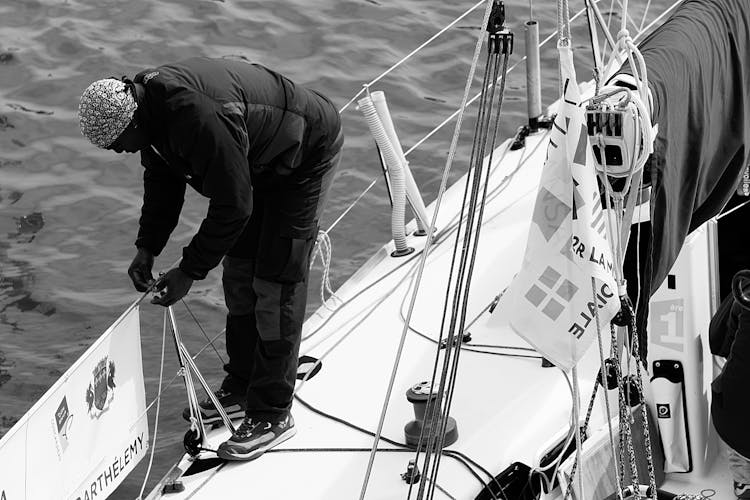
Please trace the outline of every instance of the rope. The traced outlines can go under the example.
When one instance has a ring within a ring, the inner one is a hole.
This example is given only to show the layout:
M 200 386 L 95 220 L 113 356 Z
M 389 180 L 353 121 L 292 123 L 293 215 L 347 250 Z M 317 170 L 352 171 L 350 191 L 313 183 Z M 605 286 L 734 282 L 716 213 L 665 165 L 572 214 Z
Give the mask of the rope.
M 457 147 L 458 138 L 463 117 L 463 111 L 466 105 L 482 45 L 483 36 L 480 31 L 476 44 L 462 100 L 462 111 L 459 115 L 444 170 L 441 183 L 435 203 L 432 220 L 429 226 L 424 249 L 420 261 L 417 273 L 416 286 L 412 298 L 407 316 L 407 321 L 403 329 L 385 399 L 382 409 L 372 450 L 369 458 L 366 472 L 360 496 L 360 500 L 364 499 L 374 460 L 378 442 L 381 435 L 389 400 L 392 393 L 399 362 L 408 330 L 408 326 L 416 301 L 417 293 L 425 265 L 432 243 L 432 238 L 443 195 L 447 187 L 448 178 Z M 491 12 L 492 2 L 488 1 L 482 24 L 482 26 L 486 26 Z
M 581 432 L 579 422 L 580 398 L 579 383 L 578 379 L 577 366 L 573 366 L 572 371 L 573 390 L 574 394 L 573 407 L 575 429 L 576 447 L 576 455 L 575 462 L 578 464 L 582 463 L 581 457 L 582 443 Z M 583 475 L 579 472 L 578 477 L 579 494 L 581 498 L 586 498 L 583 483 Z
M 204 337 L 208 342 L 208 343 L 220 361 L 224 366 L 225 362 L 223 358 L 216 348 L 203 327 L 191 310 L 184 298 L 181 301 L 192 318 L 198 327 Z
M 489 155 L 485 155 L 488 137 L 480 135 L 482 146 L 476 158 L 475 179 L 469 206 L 461 265 L 459 269 L 459 278 L 456 283 L 457 291 L 453 298 L 462 295 L 461 305 L 456 299 L 452 315 L 460 315 L 459 323 L 457 329 L 450 331 L 449 343 L 464 331 L 468 306 L 468 300 L 482 225 L 493 156 L 498 132 L 505 89 L 507 78 L 502 78 L 498 94 L 498 101 L 494 123 L 494 128 L 490 136 Z M 445 433 L 456 384 L 461 348 L 461 342 L 457 342 L 449 379 L 447 399 L 443 412 L 441 429 L 438 435 L 438 450 L 443 447 Z M 497 81 L 497 73 L 507 74 L 509 54 L 503 52 L 502 56 L 498 57 L 502 62 L 502 70 L 496 64 L 493 79 Z M 481 200 L 479 200 L 479 190 L 482 183 L 480 179 L 485 159 L 486 163 L 485 177 L 483 183 Z M 440 461 L 439 454 L 433 469 L 433 480 L 436 479 Z M 490 115 L 494 94 L 494 87 L 489 99 L 490 107 L 487 114 Z M 479 210 L 474 224 L 474 213 L 478 204 Z M 494 43 L 504 43 L 501 38 Z M 446 359 L 451 350 L 446 349 Z
M 470 184 L 473 175 L 475 182 L 478 175 L 475 166 L 475 159 L 477 155 L 477 149 L 480 145 L 477 138 L 484 133 L 485 119 L 487 115 L 486 96 L 488 91 L 494 92 L 494 85 L 488 85 L 490 72 L 491 56 L 488 50 L 485 70 L 480 95 L 481 95 L 477 120 L 475 124 L 474 137 L 469 163 L 469 171 L 466 175 L 461 207 L 459 215 L 446 289 L 438 343 L 442 343 L 445 332 L 445 324 L 456 262 L 457 255 L 466 208 L 466 202 Z M 418 463 L 419 455 L 425 439 L 424 429 L 429 428 L 431 432 L 427 437 L 426 451 L 423 466 L 425 477 L 429 474 L 431 454 L 436 447 L 435 438 L 441 430 L 435 431 L 442 421 L 437 417 L 438 413 L 437 409 L 441 406 L 451 353 L 456 342 L 454 334 L 455 314 L 451 318 L 451 323 L 444 356 L 441 376 L 435 400 L 429 399 L 426 406 L 425 414 L 429 419 L 429 425 L 423 427 L 420 433 L 414 461 Z M 440 356 L 440 349 L 435 356 L 430 386 L 430 394 L 434 391 L 435 383 Z M 425 492 L 426 483 L 424 479 L 420 484 L 417 497 L 421 499 Z M 473 211 L 469 210 L 469 216 L 466 221 L 466 226 L 470 226 L 469 219 Z M 410 499 L 412 487 L 410 485 L 409 497 Z M 457 295 L 454 299 L 454 312 L 455 306 Z
M 374 185 L 377 182 L 378 178 L 374 178 L 370 183 L 365 189 L 344 211 L 328 228 L 325 232 L 326 234 L 330 232 L 348 213 L 364 196 Z
M 614 437 L 614 432 L 612 426 L 612 412 L 610 406 L 608 391 L 608 383 L 606 369 L 606 363 L 604 357 L 603 343 L 598 308 L 596 308 L 594 313 L 596 324 L 598 347 L 600 359 L 600 370 L 601 382 L 603 390 L 603 397 L 605 404 L 608 432 L 612 454 L 613 464 L 615 468 L 615 476 L 617 488 L 618 498 L 622 498 L 622 486 L 618 473 L 617 475 L 618 465 L 618 458 L 616 452 L 616 447 Z M 592 276 L 592 296 L 596 295 L 594 276 Z
M 156 447 L 156 443 L 158 432 L 158 427 L 160 411 L 160 396 L 157 399 L 157 406 L 155 412 L 154 432 L 151 441 L 151 450 L 147 469 L 137 500 L 142 500 L 143 496 L 151 471 Z M 166 310 L 165 308 L 163 327 L 161 353 L 161 357 L 159 377 L 159 394 L 160 394 L 163 381 L 163 373 L 165 353 L 165 349 L 167 325 Z M 145 413 L 138 418 L 140 419 Z
M 571 42 L 570 24 L 571 20 L 570 18 L 568 0 L 558 0 L 557 4 L 558 22 L 558 47 L 566 47 L 570 46 Z
M 750 201 L 749 199 L 748 201 L 744 201 L 744 202 L 721 214 L 716 217 L 716 220 L 719 220 L 724 217 L 727 216 L 735 211 L 740 209 L 747 205 Z
M 668 15 L 676 8 L 686 0 L 675 0 L 671 6 L 666 9 L 658 16 L 645 28 L 639 31 L 634 38 L 634 42 L 639 42 L 653 27 L 660 23 L 662 19 Z
M 338 297 L 332 289 L 330 281 L 330 268 L 332 257 L 332 244 L 327 232 L 320 230 L 318 234 L 310 260 L 310 269 L 315 264 L 316 257 L 320 257 L 322 268 L 322 275 L 320 285 L 320 299 L 323 306 L 330 311 L 337 309 L 328 305 L 327 293 L 330 299 L 334 299 L 343 305 L 343 301 Z
M 638 31 L 641 32 L 645 23 L 651 4 L 651 0 L 647 0 L 646 6 L 642 17 L 641 22 L 638 28 Z
M 477 480 L 481 484 L 483 488 L 487 489 L 488 485 L 477 473 L 474 469 L 476 469 L 483 473 L 489 480 L 499 486 L 495 478 L 488 470 L 466 455 L 456 450 L 442 450 L 445 455 L 456 460 L 464 466 Z M 352 429 L 373 437 L 375 433 L 334 415 L 325 412 L 315 407 L 295 394 L 295 400 L 314 413 Z M 369 452 L 370 448 L 323 448 L 281 449 L 277 448 L 268 451 L 277 453 L 299 451 L 335 451 L 358 452 Z M 411 453 L 412 449 L 407 445 L 398 441 L 381 436 L 381 440 L 396 447 L 395 449 L 387 448 L 378 448 L 377 451 L 382 452 L 400 452 Z

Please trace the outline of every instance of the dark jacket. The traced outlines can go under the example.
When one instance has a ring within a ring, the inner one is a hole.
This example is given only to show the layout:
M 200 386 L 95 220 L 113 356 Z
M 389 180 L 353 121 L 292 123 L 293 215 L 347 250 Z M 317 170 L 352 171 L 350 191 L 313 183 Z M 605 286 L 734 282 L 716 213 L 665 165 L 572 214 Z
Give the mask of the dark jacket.
M 340 118 L 333 104 L 321 94 L 296 84 L 279 74 L 259 65 L 225 59 L 195 58 L 139 72 L 133 81 L 146 89 L 138 95 L 137 122 L 146 128 L 152 147 L 141 151 L 141 162 L 144 167 L 144 200 L 136 246 L 148 249 L 156 256 L 162 251 L 177 224 L 187 183 L 209 199 L 208 212 L 197 233 L 184 251 L 180 268 L 194 279 L 201 279 L 220 262 L 244 228 L 252 211 L 252 193 L 251 172 L 287 176 L 314 176 L 316 166 L 326 163 L 341 147 Z
M 721 374 L 712 382 L 712 399 L 711 412 L 714 425 L 720 437 L 732 448 L 744 456 L 750 458 L 750 433 L 748 429 L 748 417 L 750 410 L 750 310 L 741 306 L 730 293 L 723 301 L 711 321 L 709 329 L 709 343 L 713 354 L 728 358 Z

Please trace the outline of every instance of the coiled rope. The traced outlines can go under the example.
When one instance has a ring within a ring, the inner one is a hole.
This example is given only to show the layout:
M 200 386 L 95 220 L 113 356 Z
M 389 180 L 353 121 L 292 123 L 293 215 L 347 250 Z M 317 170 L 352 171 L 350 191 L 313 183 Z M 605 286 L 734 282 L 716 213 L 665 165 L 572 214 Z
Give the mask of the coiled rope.
M 310 267 L 312 268 L 318 256 L 320 258 L 322 269 L 322 273 L 320 285 L 320 299 L 323 306 L 330 311 L 337 309 L 328 305 L 328 299 L 336 300 L 340 304 L 344 303 L 335 293 L 332 289 L 330 281 L 330 269 L 332 257 L 332 243 L 327 231 L 319 230 L 310 261 Z

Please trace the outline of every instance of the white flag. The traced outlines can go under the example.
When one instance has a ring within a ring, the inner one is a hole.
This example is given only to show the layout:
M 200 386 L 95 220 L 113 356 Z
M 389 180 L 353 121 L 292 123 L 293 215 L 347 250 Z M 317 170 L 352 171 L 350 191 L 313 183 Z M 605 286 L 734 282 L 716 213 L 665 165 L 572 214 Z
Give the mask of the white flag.
M 570 48 L 559 48 L 563 92 L 551 135 L 547 156 L 539 187 L 522 268 L 501 298 L 492 316 L 504 316 L 512 328 L 549 360 L 564 369 L 571 369 L 584 354 L 596 336 L 596 309 L 602 329 L 620 309 L 613 272 L 612 252 L 606 236 L 606 213 L 602 207 L 595 177 L 594 162 L 585 127 L 585 110 L 582 106 Z
M 81 356 L 0 441 L 0 500 L 68 499 L 73 500 L 106 499 L 146 454 L 149 444 L 140 341 L 139 312 L 137 306 L 124 314 Z

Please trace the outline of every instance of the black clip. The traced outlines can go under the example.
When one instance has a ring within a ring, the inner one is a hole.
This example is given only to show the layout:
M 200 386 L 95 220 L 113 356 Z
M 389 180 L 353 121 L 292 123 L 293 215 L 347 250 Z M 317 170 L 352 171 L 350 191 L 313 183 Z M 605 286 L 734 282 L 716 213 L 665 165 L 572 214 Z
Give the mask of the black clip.
M 418 483 L 421 477 L 421 474 L 417 465 L 416 464 L 414 459 L 410 459 L 407 467 L 407 471 L 401 474 L 401 478 L 408 484 L 413 484 Z
M 624 327 L 631 325 L 633 319 L 635 314 L 632 302 L 628 295 L 620 296 L 621 307 L 617 314 L 612 318 L 611 322 L 617 326 Z
M 617 373 L 617 369 L 616 360 L 612 358 L 607 358 L 604 362 L 605 367 L 604 368 L 606 380 L 606 388 L 609 390 L 615 390 L 618 386 Z M 597 382 L 602 385 L 602 375 L 601 370 L 597 376 Z
M 504 27 L 505 19 L 505 9 L 504 2 L 499 0 L 494 0 L 486 29 L 489 33 L 489 49 L 490 53 L 501 53 L 507 55 L 512 54 L 513 48 L 513 34 Z
M 488 21 L 486 30 L 491 34 L 496 34 L 504 30 L 505 10 L 504 2 L 499 0 L 494 0 L 491 12 Z
M 461 340 L 459 340 L 463 343 L 467 343 L 471 341 L 472 337 L 470 332 L 467 332 L 461 336 Z M 440 349 L 443 349 L 447 348 L 448 344 L 448 339 L 443 339 L 445 340 L 442 340 L 440 345 Z M 453 340 L 453 344 L 454 346 L 458 344 L 458 336 L 456 336 Z
M 514 34 L 506 29 L 498 33 L 490 34 L 489 39 L 489 51 L 494 54 L 500 53 L 506 55 L 512 54 L 513 50 Z

